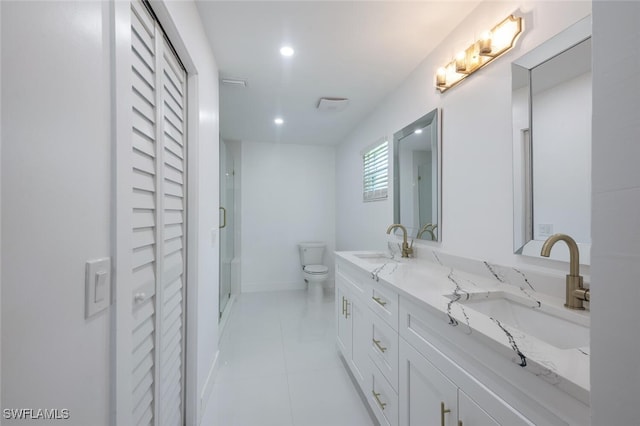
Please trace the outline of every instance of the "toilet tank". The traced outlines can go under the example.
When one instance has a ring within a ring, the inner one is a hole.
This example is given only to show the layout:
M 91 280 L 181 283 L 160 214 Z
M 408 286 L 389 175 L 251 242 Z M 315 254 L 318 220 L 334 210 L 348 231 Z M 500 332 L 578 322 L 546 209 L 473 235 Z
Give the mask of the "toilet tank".
M 323 255 L 325 248 L 326 244 L 319 242 L 303 242 L 299 244 L 300 261 L 303 266 L 308 265 L 319 265 L 323 263 Z

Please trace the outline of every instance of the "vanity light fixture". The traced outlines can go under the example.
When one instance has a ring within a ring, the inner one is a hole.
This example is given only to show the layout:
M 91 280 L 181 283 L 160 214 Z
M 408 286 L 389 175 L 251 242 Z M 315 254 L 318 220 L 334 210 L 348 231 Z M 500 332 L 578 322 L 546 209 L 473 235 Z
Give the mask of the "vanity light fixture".
M 490 31 L 483 32 L 479 40 L 478 40 L 462 51 L 457 54 L 454 59 L 444 66 L 439 68 L 436 73 L 435 78 L 436 87 L 441 93 L 458 84 L 464 79 L 508 51 L 513 48 L 523 28 L 523 18 L 511 15 L 498 24 Z

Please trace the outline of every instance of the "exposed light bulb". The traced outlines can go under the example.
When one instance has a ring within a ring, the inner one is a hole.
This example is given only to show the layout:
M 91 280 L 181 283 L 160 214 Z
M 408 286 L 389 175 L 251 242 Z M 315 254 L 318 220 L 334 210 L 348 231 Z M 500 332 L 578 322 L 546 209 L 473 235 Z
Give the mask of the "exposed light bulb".
M 277 125 L 281 125 L 285 122 L 284 121 L 282 118 L 278 117 L 274 119 L 274 123 Z
M 440 67 L 437 71 L 436 76 L 436 85 L 438 86 L 442 86 L 446 85 L 446 75 L 447 71 L 444 67 Z
M 465 51 L 461 51 L 456 55 L 455 62 L 456 68 L 456 72 L 462 72 L 466 71 L 466 53 Z
M 479 48 L 480 54 L 486 54 L 491 53 L 492 47 L 492 35 L 490 31 L 487 31 L 483 32 L 479 41 Z

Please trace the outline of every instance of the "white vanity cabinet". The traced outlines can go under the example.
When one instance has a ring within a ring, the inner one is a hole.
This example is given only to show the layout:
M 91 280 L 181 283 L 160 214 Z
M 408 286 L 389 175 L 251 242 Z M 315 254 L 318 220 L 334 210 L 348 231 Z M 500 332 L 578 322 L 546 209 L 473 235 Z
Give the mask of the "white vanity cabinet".
M 439 425 L 446 426 L 497 426 L 501 424 L 511 426 L 529 425 L 533 424 L 502 401 L 494 397 L 483 400 L 484 408 L 482 408 L 451 380 L 413 347 L 404 340 L 400 338 L 400 390 L 399 394 L 400 408 L 400 425 L 405 426 Z M 502 422 L 497 421 L 490 413 L 497 413 Z M 488 397 L 490 391 L 486 390 Z
M 375 280 L 375 276 L 338 259 L 336 263 L 336 293 L 337 343 L 340 350 L 366 399 L 381 425 L 386 426 L 397 426 L 398 422 L 398 312 L 398 296 L 396 292 Z
M 459 411 L 446 425 L 462 426 L 489 425 L 518 426 L 522 425 L 551 426 L 589 426 L 589 408 L 557 388 L 526 371 L 510 358 L 499 355 L 478 341 L 465 325 L 451 326 L 442 312 L 438 313 L 407 298 L 400 297 L 400 384 L 399 393 L 401 426 L 417 424 L 411 420 L 411 411 L 416 409 L 411 403 L 417 384 L 432 379 L 431 385 L 423 384 L 421 391 L 427 393 L 428 386 L 435 386 L 441 389 L 445 388 L 443 377 L 456 388 L 455 399 L 444 400 L 447 409 Z M 433 401 L 433 405 L 439 410 L 440 401 Z
M 401 339 L 400 346 L 400 425 L 412 426 L 433 425 L 455 425 L 454 419 L 457 419 L 457 386 L 445 376 L 411 346 Z
M 410 287 L 397 280 L 411 279 L 404 265 L 391 264 L 369 266 L 338 255 L 336 262 L 336 305 L 338 346 L 368 403 L 380 424 L 384 426 L 526 426 L 587 426 L 590 422 L 588 405 L 556 385 L 558 381 L 551 372 L 543 372 L 542 377 L 530 366 L 521 366 L 515 352 L 487 345 L 487 337 L 462 321 L 452 321 L 440 299 L 448 289 L 438 290 L 438 284 L 420 280 L 420 284 L 437 290 L 423 289 L 414 283 Z M 385 269 L 379 280 L 374 272 Z M 585 356 L 576 350 L 576 355 Z
M 337 326 L 337 344 L 352 372 L 361 387 L 367 387 L 369 365 L 368 353 L 370 340 L 369 336 L 370 320 L 368 316 L 368 308 L 363 300 L 365 289 L 365 283 L 356 279 L 352 276 L 344 273 L 339 268 L 336 272 L 336 304 Z

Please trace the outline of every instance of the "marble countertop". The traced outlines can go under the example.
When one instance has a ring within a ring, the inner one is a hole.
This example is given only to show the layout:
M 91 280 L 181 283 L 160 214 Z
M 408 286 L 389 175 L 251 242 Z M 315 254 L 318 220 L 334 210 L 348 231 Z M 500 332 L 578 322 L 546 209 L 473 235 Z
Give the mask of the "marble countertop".
M 500 291 L 530 303 L 531 309 L 545 309 L 554 310 L 580 320 L 581 324 L 589 326 L 590 318 L 588 311 L 568 311 L 563 305 L 565 300 L 535 291 L 532 281 L 541 279 L 537 275 L 529 277 L 526 272 L 513 268 L 507 268 L 483 262 L 469 260 L 469 268 L 463 268 L 464 259 L 456 258 L 449 261 L 447 255 L 439 255 L 434 251 L 430 253 L 429 259 L 407 259 L 361 258 L 355 254 L 373 254 L 377 252 L 356 251 L 352 252 L 336 252 L 337 256 L 372 274 L 397 290 L 399 294 L 416 303 L 426 305 L 444 314 L 443 320 L 456 327 L 463 327 L 468 334 L 479 333 L 482 341 L 523 368 L 571 395 L 589 406 L 590 380 L 590 351 L 588 346 L 561 349 L 471 308 L 461 303 L 469 299 L 486 297 L 488 292 Z

